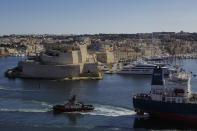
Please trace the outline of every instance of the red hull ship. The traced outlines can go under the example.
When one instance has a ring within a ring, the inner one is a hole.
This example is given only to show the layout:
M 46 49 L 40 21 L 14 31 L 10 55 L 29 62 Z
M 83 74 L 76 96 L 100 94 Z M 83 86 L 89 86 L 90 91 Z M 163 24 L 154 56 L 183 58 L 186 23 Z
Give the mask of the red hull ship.
M 94 110 L 94 109 L 93 105 L 85 105 L 82 103 L 76 101 L 76 97 L 75 95 L 68 101 L 69 102 L 63 105 L 54 105 L 53 107 L 53 111 L 57 113 L 67 112 L 71 112 L 84 111 L 89 111 Z

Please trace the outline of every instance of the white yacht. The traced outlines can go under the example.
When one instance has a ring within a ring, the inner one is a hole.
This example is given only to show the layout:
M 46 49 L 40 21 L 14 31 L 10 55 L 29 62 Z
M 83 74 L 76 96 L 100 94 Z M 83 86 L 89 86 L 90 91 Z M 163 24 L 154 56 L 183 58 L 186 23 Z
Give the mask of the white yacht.
M 124 66 L 116 73 L 125 74 L 129 74 L 144 75 L 152 75 L 153 73 L 154 68 L 159 65 L 155 64 L 153 64 L 142 61 L 138 61 L 133 64 L 130 64 L 126 66 Z M 175 69 L 171 69 L 171 68 L 166 66 L 162 66 L 163 70 L 165 75 L 169 75 L 171 72 L 175 72 Z

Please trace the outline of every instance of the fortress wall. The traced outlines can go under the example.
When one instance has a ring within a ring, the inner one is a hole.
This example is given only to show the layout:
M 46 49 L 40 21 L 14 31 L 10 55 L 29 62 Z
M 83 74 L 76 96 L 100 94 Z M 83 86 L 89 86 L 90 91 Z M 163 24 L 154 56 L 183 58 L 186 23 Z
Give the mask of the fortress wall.
M 84 63 L 86 62 L 87 54 L 87 45 L 80 45 L 80 51 L 79 55 L 81 55 L 80 58 L 81 58 L 81 62 Z
M 114 53 L 109 51 L 105 51 L 107 52 L 98 52 L 96 53 L 97 61 L 104 63 L 114 63 L 115 59 L 114 57 Z
M 81 63 L 82 63 L 82 56 L 81 51 L 78 51 L 78 62 Z
M 96 53 L 97 62 L 98 61 L 103 63 L 107 63 L 107 57 L 106 53 L 102 52 L 100 52 Z
M 93 72 L 98 72 L 98 63 L 87 63 L 85 64 L 84 64 L 82 72 L 84 73 Z
M 41 61 L 47 64 L 57 64 L 58 65 L 59 64 L 60 65 L 73 64 L 73 53 L 71 52 L 67 52 L 69 53 L 59 53 L 59 56 L 49 56 L 45 54 L 44 53 L 41 57 Z
M 50 78 L 48 79 L 62 78 L 75 76 L 79 76 L 80 70 L 80 66 L 78 65 L 65 65 L 67 66 L 61 65 L 62 66 L 58 65 L 41 65 L 37 63 L 33 62 L 24 62 L 22 65 L 22 70 L 23 68 L 22 74 L 24 77 L 37 78 Z
M 83 73 L 84 64 L 80 63 L 80 73 Z
M 96 57 L 96 55 L 92 54 L 88 54 L 87 57 L 86 62 L 88 63 L 92 63 L 97 62 Z
M 60 53 L 60 55 L 58 63 L 65 64 L 65 65 L 68 64 L 73 64 L 73 53 L 71 52 L 67 52 L 69 53 Z
M 65 53 L 56 51 L 54 52 L 49 52 L 48 51 L 49 55 L 45 54 L 42 54 L 40 57 L 41 61 L 39 62 L 33 61 L 29 61 L 19 62 L 18 65 L 22 70 L 21 75 L 21 77 L 32 78 L 37 78 L 54 79 L 70 77 L 78 77 L 82 74 L 80 73 L 86 73 L 91 74 L 91 72 L 96 73 L 98 73 L 98 63 L 93 63 L 95 62 L 90 63 L 86 63 L 88 53 L 87 52 L 87 45 L 80 45 L 80 51 L 75 51 L 67 52 Z M 94 58 L 89 57 L 92 59 Z
M 78 54 L 79 51 L 72 51 L 73 64 L 78 64 L 79 63 L 79 59 Z

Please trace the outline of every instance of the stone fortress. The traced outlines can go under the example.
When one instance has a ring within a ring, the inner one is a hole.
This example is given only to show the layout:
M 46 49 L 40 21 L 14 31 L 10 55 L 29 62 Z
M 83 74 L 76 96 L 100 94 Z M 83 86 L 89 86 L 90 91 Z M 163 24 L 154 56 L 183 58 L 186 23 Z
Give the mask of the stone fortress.
M 87 77 L 88 78 L 92 77 L 93 78 L 102 78 L 100 71 L 99 73 L 98 64 L 94 54 L 90 55 L 87 50 L 87 44 L 79 44 L 78 42 L 77 49 L 73 50 L 55 50 L 50 48 L 45 51 L 35 58 L 33 59 L 26 59 L 25 61 L 21 61 L 18 63 L 18 67 L 13 70 L 8 70 L 7 72 L 8 76 L 12 73 L 13 75 L 17 77 L 27 78 L 31 78 L 52 79 L 71 79 L 76 78 L 78 79 Z

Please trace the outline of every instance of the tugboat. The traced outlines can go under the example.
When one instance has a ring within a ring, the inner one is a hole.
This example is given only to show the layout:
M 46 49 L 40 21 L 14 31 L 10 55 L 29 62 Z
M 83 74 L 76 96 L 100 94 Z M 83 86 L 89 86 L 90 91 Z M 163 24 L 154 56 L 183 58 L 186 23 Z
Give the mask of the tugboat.
M 70 112 L 76 112 L 85 111 L 89 111 L 94 110 L 94 109 L 93 105 L 84 105 L 83 103 L 79 102 L 76 101 L 76 95 L 73 95 L 71 99 L 69 99 L 67 103 L 63 105 L 55 105 L 53 106 L 53 110 L 55 113 Z
M 197 123 L 197 94 L 195 94 L 191 92 L 190 83 L 191 74 L 190 73 L 182 72 L 178 72 L 170 75 L 167 82 L 165 83 L 163 75 L 163 71 L 161 67 L 156 67 L 154 70 L 152 77 L 151 90 L 149 94 L 137 94 L 133 96 L 133 105 L 135 110 L 137 114 L 143 115 L 144 113 L 148 113 L 150 117 L 154 117 L 165 118 L 173 120 L 176 120 L 184 122 Z

